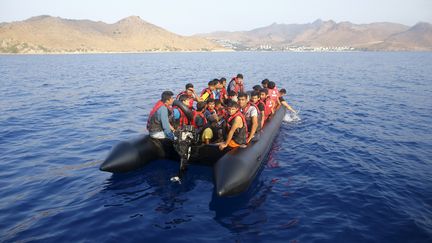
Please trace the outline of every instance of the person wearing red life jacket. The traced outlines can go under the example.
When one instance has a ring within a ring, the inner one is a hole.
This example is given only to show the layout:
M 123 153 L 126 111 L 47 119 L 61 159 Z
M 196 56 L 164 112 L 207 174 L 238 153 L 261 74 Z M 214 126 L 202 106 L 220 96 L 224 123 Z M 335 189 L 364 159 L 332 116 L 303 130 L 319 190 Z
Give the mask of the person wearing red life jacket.
M 247 127 L 245 118 L 239 109 L 240 107 L 237 102 L 229 101 L 227 107 L 229 113 L 229 117 L 226 123 L 228 133 L 225 142 L 219 143 L 219 149 L 222 150 L 226 148 L 226 147 L 233 148 L 246 145 L 247 135 Z
M 230 100 L 234 101 L 235 102 L 239 101 L 238 100 L 237 94 L 238 95 L 235 91 L 229 91 L 228 94 L 228 99 L 225 100 L 224 104 L 227 105 Z
M 171 106 L 174 101 L 174 94 L 170 91 L 164 91 L 161 95 L 161 99 L 155 104 L 149 115 L 147 122 L 147 130 L 149 131 L 149 135 L 153 138 L 158 139 L 173 139 L 174 137 L 173 133 L 174 129 L 170 122 L 172 115 Z
M 207 101 L 208 98 L 212 98 L 213 99 L 215 98 L 214 91 L 216 90 L 216 86 L 218 82 L 217 78 L 216 80 L 212 80 L 208 82 L 208 87 L 202 90 L 201 95 L 200 94 L 201 101 Z
M 185 85 L 185 90 L 181 92 L 177 95 L 176 99 L 179 99 L 180 96 L 185 94 L 189 96 L 190 100 L 188 106 L 188 108 L 192 110 L 193 108 L 194 101 L 196 102 L 201 101 L 201 99 L 196 93 L 194 87 L 192 83 L 189 83 Z
M 272 100 L 275 105 L 275 109 L 277 109 L 280 104 L 279 99 L 279 92 L 277 87 L 276 86 L 275 82 L 271 81 L 269 81 L 267 86 L 268 92 L 268 97 Z
M 220 80 L 220 91 L 219 89 L 220 95 L 220 100 L 223 104 L 225 100 L 228 99 L 228 93 L 226 87 L 226 82 L 227 82 L 225 77 L 222 77 Z
M 206 110 L 207 104 L 204 102 L 198 102 L 196 111 L 194 111 L 192 125 L 196 128 L 198 133 L 201 134 L 201 141 L 205 144 L 209 144 L 210 142 L 213 138 L 213 132 L 209 125 L 204 113 Z
M 251 97 L 250 100 L 258 109 L 258 113 L 259 113 L 258 118 L 258 122 L 260 125 L 261 130 L 264 126 L 265 122 L 265 104 L 260 99 L 260 95 L 259 91 L 254 91 L 251 93 Z
M 219 118 L 219 120 L 223 118 L 224 118 L 226 112 L 224 107 L 223 106 L 221 101 L 220 100 L 216 100 L 215 103 L 215 109 L 217 112 L 217 114 Z
M 237 74 L 237 76 L 232 78 L 228 85 L 228 86 L 227 90 L 229 94 L 231 90 L 232 91 L 235 91 L 237 94 L 241 92 L 244 92 L 243 77 L 243 75 L 241 74 Z
M 248 95 L 245 93 L 239 93 L 238 98 L 238 102 L 240 106 L 240 110 L 244 116 L 245 118 L 248 130 L 248 135 L 246 143 L 249 143 L 255 135 L 260 129 L 259 116 L 258 109 L 253 102 L 248 102 Z
M 273 115 L 274 111 L 274 106 L 275 106 L 273 102 L 268 96 L 268 90 L 266 89 L 261 89 L 260 94 L 260 99 L 264 104 L 265 107 L 264 114 L 265 112 L 264 119 L 266 121 Z
M 173 105 L 174 128 L 176 129 L 181 128 L 185 125 L 189 125 L 191 122 L 183 111 L 178 107 Z M 190 103 L 191 98 L 186 94 L 182 94 L 178 99 L 179 101 L 183 103 L 183 105 L 187 107 Z
M 209 98 L 206 103 L 207 103 L 207 107 L 204 113 L 205 116 L 208 122 L 211 123 L 217 122 L 220 120 L 218 114 L 217 115 L 217 111 L 215 108 L 215 100 L 210 98 Z
M 296 111 L 287 103 L 283 97 L 286 93 L 286 90 L 285 89 L 281 89 L 280 91 L 279 89 L 279 95 L 280 93 L 279 98 L 280 104 L 285 107 L 289 110 L 294 113 L 297 113 L 297 111 Z

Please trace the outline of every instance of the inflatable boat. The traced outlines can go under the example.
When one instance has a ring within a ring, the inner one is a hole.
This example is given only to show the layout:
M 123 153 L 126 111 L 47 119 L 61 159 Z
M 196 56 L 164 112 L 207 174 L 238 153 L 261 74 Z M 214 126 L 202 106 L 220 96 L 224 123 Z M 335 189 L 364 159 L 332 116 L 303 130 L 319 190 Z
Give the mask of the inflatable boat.
M 247 190 L 259 172 L 272 145 L 272 143 L 278 132 L 286 111 L 283 107 L 277 110 L 275 114 L 271 119 L 257 135 L 257 139 L 253 139 L 245 148 L 224 149 L 223 151 L 219 150 L 218 146 L 214 144 L 204 145 L 193 145 L 188 149 L 187 160 L 188 164 L 197 164 L 213 166 L 216 191 L 218 196 L 231 196 L 239 194 Z M 131 171 L 140 168 L 144 166 L 152 161 L 166 159 L 180 161 L 182 157 L 171 140 L 164 140 L 154 139 L 147 135 L 134 140 L 122 142 L 115 146 L 107 158 L 100 167 L 100 170 L 115 173 Z

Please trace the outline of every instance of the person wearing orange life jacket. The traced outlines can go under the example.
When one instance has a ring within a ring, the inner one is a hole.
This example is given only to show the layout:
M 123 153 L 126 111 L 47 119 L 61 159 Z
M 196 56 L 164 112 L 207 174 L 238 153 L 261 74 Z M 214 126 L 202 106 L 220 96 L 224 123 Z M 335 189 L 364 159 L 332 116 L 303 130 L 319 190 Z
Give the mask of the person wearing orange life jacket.
M 268 92 L 268 97 L 272 100 L 275 105 L 275 110 L 280 105 L 279 98 L 279 92 L 277 87 L 276 86 L 275 82 L 271 81 L 269 81 L 267 86 Z
M 181 92 L 177 95 L 176 99 L 179 99 L 181 95 L 187 94 L 190 99 L 188 106 L 188 108 L 192 110 L 193 108 L 194 101 L 199 102 L 197 101 L 201 101 L 200 97 L 197 95 L 194 89 L 194 87 L 192 83 L 187 83 L 185 86 L 185 90 Z
M 153 138 L 158 139 L 173 139 L 174 137 L 173 133 L 174 129 L 170 122 L 172 114 L 171 107 L 174 101 L 174 94 L 170 91 L 164 91 L 161 95 L 161 99 L 155 104 L 149 115 L 147 123 L 147 130 L 149 131 L 149 135 Z
M 215 97 L 214 91 L 216 90 L 216 86 L 218 81 L 219 80 L 215 79 L 208 82 L 208 87 L 202 90 L 201 95 L 200 94 L 201 101 L 207 101 L 208 98 L 210 98 L 214 99 Z
M 287 103 L 283 97 L 286 93 L 286 90 L 285 89 L 281 89 L 280 91 L 279 89 L 279 95 L 280 93 L 279 98 L 280 104 L 285 107 L 289 110 L 294 113 L 297 113 L 297 111 L 296 111 Z
M 176 129 L 181 128 L 185 125 L 189 125 L 191 121 L 189 121 L 189 120 L 185 113 L 178 107 L 173 105 L 174 128 Z M 186 94 L 182 94 L 178 99 L 179 101 L 183 103 L 184 106 L 188 106 L 190 103 L 191 98 Z
M 240 106 L 240 110 L 244 116 L 245 118 L 248 130 L 248 135 L 246 143 L 249 143 L 255 135 L 260 129 L 259 116 L 258 109 L 253 102 L 248 102 L 248 95 L 245 93 L 239 93 L 238 98 L 238 102 Z
M 222 150 L 227 147 L 231 148 L 235 148 L 246 144 L 247 136 L 247 126 L 245 118 L 239 109 L 240 107 L 237 102 L 229 101 L 227 105 L 229 116 L 228 120 L 226 122 L 227 129 L 228 133 L 225 142 L 219 143 L 219 149 Z
M 258 109 L 258 113 L 259 113 L 258 118 L 258 122 L 260 125 L 261 130 L 264 126 L 265 122 L 265 104 L 260 99 L 260 95 L 259 91 L 254 91 L 251 93 L 250 102 L 253 103 Z
M 261 89 L 260 92 L 260 99 L 264 104 L 265 107 L 264 112 L 265 113 L 264 120 L 266 121 L 273 115 L 274 111 L 275 105 L 272 100 L 268 96 L 268 90 L 266 89 Z
M 227 92 L 228 90 L 228 94 L 230 91 L 234 91 L 238 94 L 240 92 L 244 92 L 243 77 L 243 75 L 241 74 L 237 74 L 237 76 L 232 78 L 228 85 Z

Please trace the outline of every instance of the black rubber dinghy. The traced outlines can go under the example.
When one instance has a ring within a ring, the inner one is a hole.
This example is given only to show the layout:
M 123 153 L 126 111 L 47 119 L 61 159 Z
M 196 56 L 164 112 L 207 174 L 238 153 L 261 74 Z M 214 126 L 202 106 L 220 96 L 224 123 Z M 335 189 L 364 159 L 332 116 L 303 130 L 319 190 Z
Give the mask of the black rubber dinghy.
M 220 151 L 217 145 L 203 145 L 191 147 L 191 153 L 189 163 L 194 164 L 201 164 L 214 166 L 214 177 L 217 195 L 222 196 L 231 196 L 236 195 L 247 190 L 259 172 L 278 132 L 285 114 L 285 108 L 281 107 L 275 114 L 270 121 L 268 121 L 262 130 L 258 135 L 258 139 L 251 141 L 247 147 L 243 148 L 227 149 Z M 172 141 L 154 139 L 147 135 L 134 140 L 122 142 L 115 146 L 107 158 L 100 167 L 100 170 L 115 173 L 132 171 L 142 167 L 148 163 L 155 160 L 167 159 L 179 161 L 180 157 L 175 150 Z

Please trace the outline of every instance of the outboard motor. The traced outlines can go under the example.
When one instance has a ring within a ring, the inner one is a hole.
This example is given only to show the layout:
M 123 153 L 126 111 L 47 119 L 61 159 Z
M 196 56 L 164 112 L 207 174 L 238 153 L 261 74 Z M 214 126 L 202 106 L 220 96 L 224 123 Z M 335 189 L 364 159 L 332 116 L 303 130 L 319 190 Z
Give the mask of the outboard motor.
M 191 151 L 191 146 L 199 143 L 199 137 L 195 128 L 191 125 L 185 125 L 180 129 L 176 130 L 174 133 L 175 137 L 173 146 L 175 150 L 176 150 L 180 157 L 180 167 L 178 175 L 171 178 L 170 180 L 173 182 L 177 182 L 181 183 L 181 178 L 183 174 L 186 169 L 188 160 L 189 160 Z

